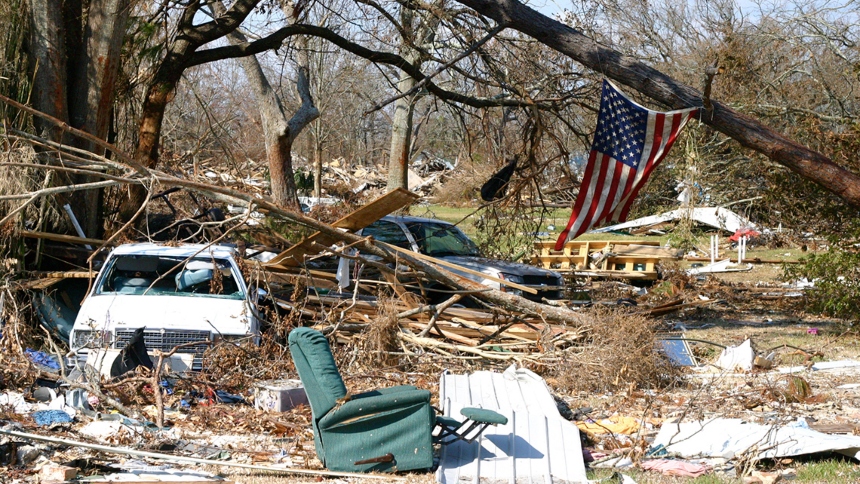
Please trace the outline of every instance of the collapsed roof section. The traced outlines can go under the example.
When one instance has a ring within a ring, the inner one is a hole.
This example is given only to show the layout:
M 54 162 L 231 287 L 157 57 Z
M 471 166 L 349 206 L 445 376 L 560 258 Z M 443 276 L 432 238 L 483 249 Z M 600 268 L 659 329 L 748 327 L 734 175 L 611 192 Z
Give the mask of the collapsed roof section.
M 589 233 L 602 233 L 620 231 L 637 228 L 646 228 L 673 221 L 689 218 L 701 224 L 733 233 L 742 228 L 758 228 L 755 224 L 736 213 L 723 207 L 701 207 L 699 208 L 682 208 L 666 212 L 662 214 L 643 217 L 638 219 L 590 231 Z

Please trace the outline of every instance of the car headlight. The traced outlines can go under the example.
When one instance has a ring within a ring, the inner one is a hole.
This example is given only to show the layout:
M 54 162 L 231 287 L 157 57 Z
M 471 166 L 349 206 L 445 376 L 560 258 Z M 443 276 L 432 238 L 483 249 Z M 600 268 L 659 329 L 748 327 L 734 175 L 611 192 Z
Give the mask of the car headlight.
M 112 335 L 109 331 L 76 330 L 72 339 L 72 347 L 76 349 L 83 348 L 91 348 L 110 347 L 113 341 Z
M 499 278 L 503 279 L 503 280 L 518 284 L 523 284 L 524 280 L 522 276 L 510 274 L 503 273 L 499 273 Z
M 524 284 L 524 279 L 520 276 L 511 274 L 499 273 L 499 278 L 512 283 L 519 284 Z M 501 291 L 509 293 L 518 296 L 522 296 L 523 294 L 522 290 L 513 288 L 509 286 L 501 285 Z

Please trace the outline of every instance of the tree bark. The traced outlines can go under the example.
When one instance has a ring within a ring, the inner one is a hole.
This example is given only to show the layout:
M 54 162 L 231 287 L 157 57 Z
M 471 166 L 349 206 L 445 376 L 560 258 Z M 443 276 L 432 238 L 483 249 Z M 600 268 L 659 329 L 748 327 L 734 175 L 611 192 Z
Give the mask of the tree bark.
M 242 66 L 255 97 L 261 115 L 271 183 L 272 200 L 277 204 L 300 212 L 291 154 L 293 143 L 300 132 L 319 115 L 309 91 L 308 72 L 308 61 L 305 42 L 301 42 L 303 36 L 299 38 L 297 78 L 297 86 L 303 103 L 292 119 L 288 119 L 282 101 L 269 82 L 255 56 L 251 55 L 241 59 Z M 226 35 L 232 45 L 239 45 L 247 42 L 245 36 L 236 30 Z M 213 3 L 213 7 L 218 16 L 223 15 L 225 8 L 219 3 Z M 292 6 L 286 3 L 283 8 L 287 18 L 292 18 Z
M 130 0 L 91 0 L 88 5 L 86 26 L 83 30 L 82 48 L 69 53 L 77 54 L 77 68 L 70 75 L 78 79 L 70 79 L 69 106 L 69 119 L 72 126 L 83 130 L 105 141 L 108 135 L 117 79 L 121 62 L 121 50 L 130 13 Z M 81 207 L 76 214 L 87 236 L 97 238 L 101 237 L 103 222 L 101 207 L 102 190 L 90 190 L 73 195 L 76 207 Z M 95 144 L 81 139 L 76 145 L 98 154 L 104 154 Z M 75 182 L 84 183 L 95 181 L 94 177 L 78 176 Z
M 318 198 L 322 198 L 322 170 L 323 146 L 319 136 L 319 129 L 317 129 L 317 133 L 314 137 L 313 141 L 314 151 L 314 196 Z
M 402 96 L 418 85 L 418 79 L 403 69 L 398 84 L 398 93 L 403 95 L 395 100 L 395 110 L 392 122 L 392 135 L 389 159 L 389 172 L 387 190 L 391 191 L 397 188 L 408 189 L 408 167 L 412 152 L 413 138 L 413 123 L 415 104 L 420 94 L 417 92 Z M 401 24 L 404 37 L 401 41 L 400 54 L 405 61 L 419 71 L 426 55 L 417 47 L 429 45 L 434 39 L 440 20 L 438 16 L 430 16 L 416 15 L 416 11 L 404 3 L 401 7 Z M 436 6 L 443 8 L 440 3 L 436 1 Z
M 224 14 L 208 22 L 195 24 L 194 20 L 201 6 L 200 0 L 190 0 L 179 18 L 176 38 L 167 48 L 167 53 L 158 68 L 152 82 L 147 88 L 142 108 L 138 136 L 138 143 L 134 151 L 133 158 L 135 163 L 146 168 L 156 167 L 158 160 L 159 139 L 167 104 L 172 100 L 175 88 L 185 69 L 191 66 L 190 60 L 199 47 L 220 38 L 237 29 L 254 7 L 258 4 L 260 0 L 236 0 Z M 145 199 L 145 189 L 141 186 L 132 186 L 129 191 L 129 195 L 120 208 L 119 219 L 124 222 L 130 220 Z
M 399 97 L 395 103 L 395 109 L 392 121 L 392 133 L 389 160 L 389 169 L 387 191 L 391 191 L 398 188 L 408 189 L 408 166 L 411 148 L 415 94 Z M 404 93 L 412 89 L 416 83 L 415 79 L 403 72 L 398 83 L 398 92 Z
M 702 93 L 641 62 L 595 42 L 578 31 L 544 15 L 515 0 L 458 0 L 458 2 L 469 7 L 501 24 L 505 24 L 568 56 L 584 65 L 673 109 L 702 106 Z M 830 191 L 851 205 L 860 206 L 860 176 L 837 165 L 830 159 L 785 137 L 752 118 L 740 113 L 721 103 L 713 101 L 712 110 L 703 110 L 700 121 L 736 140 L 743 146 L 759 152 Z
M 63 0 L 31 0 L 31 32 L 28 50 L 30 61 L 31 76 L 33 83 L 32 104 L 34 108 L 63 121 L 68 121 L 68 107 L 66 90 L 67 82 L 67 69 L 63 15 Z M 54 125 L 36 117 L 34 123 L 36 129 L 43 137 L 56 142 L 62 142 L 63 131 Z

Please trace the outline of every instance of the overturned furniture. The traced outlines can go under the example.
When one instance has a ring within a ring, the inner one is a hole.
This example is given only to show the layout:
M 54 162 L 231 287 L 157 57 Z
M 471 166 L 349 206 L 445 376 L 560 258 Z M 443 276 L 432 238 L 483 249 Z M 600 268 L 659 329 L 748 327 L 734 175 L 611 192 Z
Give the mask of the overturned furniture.
M 380 389 L 355 395 L 349 395 L 336 365 L 327 340 L 321 332 L 308 328 L 296 328 L 289 334 L 289 345 L 291 354 L 311 405 L 315 447 L 320 460 L 328 469 L 336 471 L 401 471 L 417 469 L 429 469 L 433 464 L 433 441 L 443 444 L 476 438 L 488 425 L 507 424 L 507 419 L 495 412 L 470 408 L 464 409 L 461 413 L 472 421 L 464 423 L 449 417 L 437 419 L 435 411 L 430 405 L 430 392 L 408 385 Z M 438 438 L 432 437 L 435 429 Z
M 661 247 L 658 241 L 568 241 L 561 251 L 554 250 L 555 241 L 535 241 L 534 246 L 534 254 L 531 262 L 544 268 L 578 275 L 596 277 L 614 277 L 632 279 L 654 280 L 658 278 L 657 265 L 662 259 L 678 259 L 682 252 L 678 250 Z

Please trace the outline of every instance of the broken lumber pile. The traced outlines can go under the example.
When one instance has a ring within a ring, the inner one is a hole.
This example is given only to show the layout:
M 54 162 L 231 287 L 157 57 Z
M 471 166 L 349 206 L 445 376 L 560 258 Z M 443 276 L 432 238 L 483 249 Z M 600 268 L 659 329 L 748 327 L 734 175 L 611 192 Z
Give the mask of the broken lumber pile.
M 339 343 L 352 344 L 374 326 L 391 317 L 396 318 L 399 329 L 397 333 L 403 351 L 413 354 L 431 351 L 443 355 L 517 361 L 546 362 L 550 357 L 548 349 L 561 349 L 571 346 L 586 334 L 587 329 L 547 323 L 535 315 L 518 314 L 497 309 L 483 310 L 446 306 L 446 304 L 409 306 L 397 301 L 393 311 L 377 300 L 319 295 L 308 295 L 301 304 L 278 298 L 274 299 L 280 308 L 299 312 L 303 319 L 316 321 L 315 328 L 335 337 Z
M 577 275 L 595 277 L 616 277 L 630 279 L 654 280 L 658 278 L 656 266 L 662 259 L 678 259 L 681 254 L 680 250 L 661 247 L 657 241 L 568 241 L 560 252 L 555 250 L 553 241 L 535 241 L 532 264 L 562 272 L 573 273 Z

